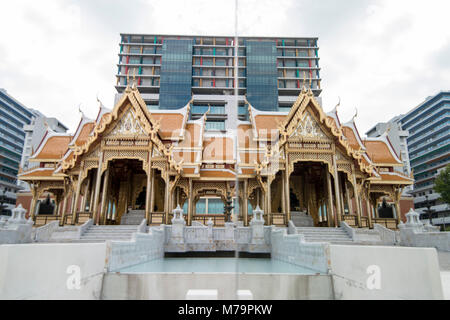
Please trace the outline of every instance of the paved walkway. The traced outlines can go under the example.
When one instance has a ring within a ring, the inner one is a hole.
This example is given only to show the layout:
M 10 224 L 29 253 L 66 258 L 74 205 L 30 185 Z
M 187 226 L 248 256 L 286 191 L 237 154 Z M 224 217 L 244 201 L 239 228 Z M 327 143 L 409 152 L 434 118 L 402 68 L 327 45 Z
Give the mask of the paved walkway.
M 438 256 L 441 273 L 441 277 L 442 285 L 443 289 L 444 299 L 449 300 L 450 300 L 450 252 L 446 252 L 438 251 Z

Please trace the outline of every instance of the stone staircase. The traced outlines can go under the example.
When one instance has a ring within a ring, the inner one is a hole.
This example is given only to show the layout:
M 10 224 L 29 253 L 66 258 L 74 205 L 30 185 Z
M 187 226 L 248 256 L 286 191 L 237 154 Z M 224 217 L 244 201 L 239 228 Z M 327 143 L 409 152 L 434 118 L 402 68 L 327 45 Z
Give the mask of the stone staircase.
M 298 227 L 314 227 L 314 222 L 311 216 L 310 216 L 303 212 L 291 212 L 291 220 L 297 228 Z
M 337 244 L 352 244 L 353 242 L 352 238 L 348 235 L 344 229 L 340 228 L 331 228 L 309 227 L 297 227 L 296 229 L 298 233 L 304 235 L 306 242 L 327 242 Z
M 130 211 L 122 216 L 120 224 L 123 225 L 134 225 L 136 226 L 140 224 L 145 217 L 145 210 L 130 210 Z
M 112 240 L 127 241 L 131 240 L 132 234 L 137 232 L 137 225 L 102 225 L 100 226 L 90 226 L 81 236 L 80 240 L 76 240 L 73 242 L 103 242 L 107 240 Z

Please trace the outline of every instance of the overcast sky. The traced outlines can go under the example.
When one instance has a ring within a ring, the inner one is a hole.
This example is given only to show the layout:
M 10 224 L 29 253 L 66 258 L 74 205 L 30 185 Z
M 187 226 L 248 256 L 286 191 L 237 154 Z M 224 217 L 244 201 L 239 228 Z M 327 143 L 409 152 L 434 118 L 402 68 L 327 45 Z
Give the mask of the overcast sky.
M 340 118 L 344 122 L 348 121 L 358 107 L 357 123 L 362 135 L 378 122 L 388 120 L 394 116 L 406 112 L 429 96 L 450 88 L 450 0 L 441 0 L 239 0 L 239 35 L 252 36 L 319 36 L 319 50 L 322 84 L 322 98 L 325 111 L 331 110 L 341 96 Z M 130 0 L 122 1 L 100 0 L 15 0 L 0 2 L 0 31 L 0 88 L 4 88 L 14 97 L 28 107 L 38 109 L 48 117 L 56 117 L 74 131 L 79 119 L 78 106 L 81 102 L 84 113 L 94 119 L 98 110 L 96 95 L 111 109 L 114 97 L 119 47 L 119 32 L 142 33 L 220 35 L 234 35 L 234 0 L 191 0 L 187 1 L 155 0 Z

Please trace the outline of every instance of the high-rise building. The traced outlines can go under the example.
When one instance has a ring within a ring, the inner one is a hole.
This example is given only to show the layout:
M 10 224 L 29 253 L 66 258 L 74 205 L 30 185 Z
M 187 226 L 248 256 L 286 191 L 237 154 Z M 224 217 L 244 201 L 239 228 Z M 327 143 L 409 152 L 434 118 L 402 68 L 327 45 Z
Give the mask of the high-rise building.
M 248 120 L 248 114 L 245 99 L 255 108 L 262 111 L 288 111 L 300 93 L 302 86 L 310 87 L 317 98 L 321 92 L 321 85 L 317 38 L 296 38 L 240 37 L 236 47 L 232 36 L 200 36 L 121 34 L 120 48 L 116 88 L 118 92 L 116 102 L 133 77 L 143 98 L 150 109 L 181 109 L 193 98 L 190 118 L 196 120 L 210 108 L 207 124 L 207 129 L 224 130 L 232 127 L 237 119 Z M 235 47 L 238 48 L 237 68 L 238 73 L 235 79 Z M 238 103 L 234 96 L 235 88 L 238 94 Z
M 366 135 L 371 138 L 378 138 L 384 135 L 388 138 L 390 144 L 403 163 L 403 166 L 399 167 L 395 167 L 394 170 L 400 171 L 404 174 L 409 176 L 411 173 L 411 169 L 409 161 L 409 157 L 407 139 L 410 133 L 406 130 L 403 130 L 400 122 L 402 115 L 395 117 L 387 122 L 378 123 L 367 132 Z M 407 186 L 403 193 L 405 196 L 410 194 L 410 191 L 412 191 L 412 186 Z
M 438 173 L 450 163 L 450 91 L 442 91 L 436 95 L 429 97 L 423 102 L 406 114 L 401 117 L 400 121 L 403 129 L 409 131 L 409 136 L 407 139 L 409 154 L 410 165 L 414 174 L 415 182 L 413 191 L 414 201 L 417 211 L 423 213 L 428 204 L 440 216 L 448 215 L 449 211 L 449 205 L 440 201 L 440 195 L 433 191 L 434 181 Z M 436 224 L 441 220 L 437 219 Z M 423 214 L 421 218 L 426 218 Z
M 17 176 L 22 156 L 23 147 L 25 142 L 25 138 L 24 125 L 30 124 L 34 115 L 33 112 L 9 95 L 5 89 L 0 89 L 0 196 L 5 196 L 4 203 L 7 210 L 11 210 L 15 206 L 16 200 L 16 194 L 19 188 L 17 181 Z

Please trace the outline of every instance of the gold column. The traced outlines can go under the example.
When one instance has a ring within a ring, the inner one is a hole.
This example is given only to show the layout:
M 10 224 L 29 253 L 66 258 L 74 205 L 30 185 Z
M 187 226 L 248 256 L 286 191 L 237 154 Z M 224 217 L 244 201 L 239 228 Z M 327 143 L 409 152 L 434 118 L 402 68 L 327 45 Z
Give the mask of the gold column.
M 285 204 L 286 206 L 285 189 L 286 187 L 285 182 L 285 177 L 282 173 L 281 177 L 282 179 L 281 197 L 280 202 L 281 200 L 281 210 L 284 215 L 286 220 L 286 211 Z
M 106 214 L 105 207 L 106 203 L 107 195 L 109 191 L 109 169 L 108 167 L 104 174 L 103 183 L 102 199 L 100 212 L 102 224 L 106 224 Z
M 334 226 L 334 214 L 332 190 L 331 181 L 331 175 L 328 169 L 327 170 L 327 179 L 328 199 L 328 204 L 327 213 L 328 227 L 330 227 Z
M 346 198 L 349 214 L 352 215 L 354 214 L 353 210 L 353 206 L 350 197 L 349 188 L 347 178 L 345 181 L 345 188 Z
M 95 224 L 98 224 L 98 205 L 100 188 L 101 180 L 101 174 L 103 158 L 103 151 L 100 151 L 98 168 L 96 174 L 96 182 L 95 187 L 94 200 L 92 204 L 93 211 L 93 219 Z
M 395 203 L 395 207 L 397 216 L 397 224 L 400 224 L 402 220 L 401 221 L 401 216 L 400 205 L 401 195 L 403 191 L 403 188 L 400 189 L 395 191 L 395 200 L 394 198 Z
M 368 218 L 369 228 L 373 228 L 372 221 L 372 214 L 371 205 L 369 197 L 369 193 L 370 192 L 366 191 L 366 200 L 367 212 Z
M 189 178 L 189 182 L 188 207 L 188 219 L 187 224 L 190 226 L 192 224 L 193 206 L 193 185 L 192 178 Z
M 67 204 L 69 196 L 69 191 L 67 191 L 67 193 L 65 195 L 63 202 L 63 204 L 61 216 L 61 220 L 60 225 L 63 226 L 64 224 L 64 220 L 66 212 Z M 64 191 L 66 191 L 65 189 Z
M 353 188 L 355 201 L 356 205 L 357 217 L 358 227 L 360 228 L 362 227 L 361 220 L 361 209 L 362 209 L 357 186 L 355 172 L 354 174 L 355 170 L 354 165 L 352 165 L 352 169 L 353 175 L 352 173 L 353 184 Z
M 247 199 L 248 191 L 248 179 L 244 179 L 243 199 L 243 216 L 244 226 L 248 226 L 248 197 Z
M 165 218 L 166 224 L 169 224 L 169 214 L 170 206 L 169 202 L 170 196 L 170 178 L 168 170 L 168 166 L 166 169 L 165 176 L 166 176 L 165 183 L 165 189 L 164 206 Z
M 333 158 L 333 162 L 335 175 L 334 180 L 335 192 L 336 206 L 336 210 L 337 226 L 340 226 L 340 222 L 342 217 L 341 198 L 340 192 L 339 173 L 337 169 L 336 157 L 334 154 Z
M 286 160 L 285 169 L 285 176 L 284 180 L 285 186 L 285 208 L 286 212 L 285 212 L 287 220 L 288 223 L 291 219 L 291 215 L 290 200 L 290 192 L 289 179 L 289 175 L 288 164 Z
M 87 182 L 83 198 L 82 202 L 82 206 L 81 208 L 83 213 L 86 209 L 86 204 L 88 196 L 90 185 L 90 179 L 88 175 L 88 182 Z
M 154 205 L 155 187 L 155 176 L 156 172 L 153 168 L 152 170 L 151 187 L 150 205 L 150 213 L 152 213 L 154 209 Z
M 269 225 L 269 227 L 272 223 L 271 218 L 271 179 L 268 175 L 267 180 L 267 193 L 265 199 L 266 197 L 266 203 L 267 213 L 266 211 L 267 217 L 267 225 Z
M 152 159 L 151 154 L 151 150 L 148 155 L 148 159 L 147 180 L 146 194 L 145 211 L 145 217 L 148 225 L 150 221 L 150 215 L 152 210 L 151 205 L 151 197 L 153 190 L 153 184 L 152 186 L 153 178 Z M 149 149 L 152 150 L 152 147 Z
M 91 178 L 92 182 L 90 184 L 90 191 L 89 208 L 89 212 L 92 213 L 93 211 L 93 207 L 92 205 L 94 200 L 94 196 L 96 184 L 95 185 L 96 181 L 95 182 L 94 177 L 92 173 L 90 180 Z
M 372 216 L 373 212 L 371 203 L 370 202 L 370 194 L 368 189 L 366 189 L 364 193 L 366 197 L 367 216 L 367 219 L 369 219 L 369 228 L 371 229 L 373 228 L 372 221 Z
M 29 215 L 32 219 L 34 222 L 35 216 L 35 209 L 37 201 L 38 193 L 38 189 L 34 184 L 30 184 L 30 188 L 32 195 L 32 199 L 30 207 L 30 211 Z
M 81 188 L 81 180 L 83 169 L 84 166 L 82 164 L 80 167 L 80 171 L 78 175 L 76 192 L 75 195 L 74 199 L 74 203 L 72 207 L 71 206 L 72 214 L 72 223 L 73 225 L 76 220 L 78 204 Z

